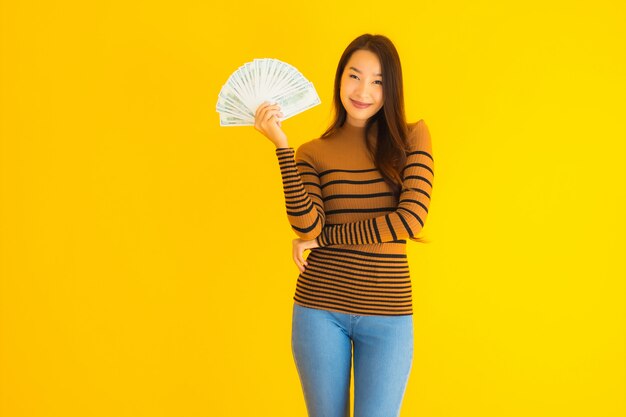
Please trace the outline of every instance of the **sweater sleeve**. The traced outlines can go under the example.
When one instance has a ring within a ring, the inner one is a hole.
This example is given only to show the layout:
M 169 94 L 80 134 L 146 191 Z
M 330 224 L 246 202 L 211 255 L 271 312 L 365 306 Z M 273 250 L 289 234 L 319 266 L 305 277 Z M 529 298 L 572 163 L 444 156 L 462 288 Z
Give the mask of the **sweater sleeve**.
M 318 173 L 310 160 L 300 147 L 297 152 L 291 147 L 276 148 L 276 155 L 278 159 L 282 180 L 287 216 L 292 228 L 299 237 L 306 240 L 314 239 L 321 233 L 325 223 L 325 216 L 320 181 Z
M 416 237 L 423 227 L 428 213 L 434 178 L 434 164 L 431 139 L 428 128 L 422 118 L 411 130 L 409 138 L 410 146 L 405 166 L 402 172 L 403 184 L 398 206 L 396 210 L 388 214 L 359 221 L 326 226 L 316 239 L 320 247 L 331 245 L 346 244 L 365 244 L 380 243 Z M 355 233 L 355 231 L 366 231 L 363 233 Z

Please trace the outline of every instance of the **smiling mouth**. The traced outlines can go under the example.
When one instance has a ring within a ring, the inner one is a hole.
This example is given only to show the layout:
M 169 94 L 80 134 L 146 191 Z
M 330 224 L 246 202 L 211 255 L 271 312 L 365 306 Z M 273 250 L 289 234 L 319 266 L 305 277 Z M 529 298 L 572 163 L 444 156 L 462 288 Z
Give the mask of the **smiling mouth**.
M 364 103 L 351 99 L 350 99 L 352 103 L 355 107 L 361 108 L 365 108 L 371 105 L 373 103 Z

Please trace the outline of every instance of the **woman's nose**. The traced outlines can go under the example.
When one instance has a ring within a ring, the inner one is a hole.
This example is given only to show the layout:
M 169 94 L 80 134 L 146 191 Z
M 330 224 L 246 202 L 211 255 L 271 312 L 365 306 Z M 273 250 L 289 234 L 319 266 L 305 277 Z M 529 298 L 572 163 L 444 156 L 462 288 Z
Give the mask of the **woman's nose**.
M 364 82 L 357 87 L 357 94 L 362 97 L 366 97 L 369 96 L 369 88 Z

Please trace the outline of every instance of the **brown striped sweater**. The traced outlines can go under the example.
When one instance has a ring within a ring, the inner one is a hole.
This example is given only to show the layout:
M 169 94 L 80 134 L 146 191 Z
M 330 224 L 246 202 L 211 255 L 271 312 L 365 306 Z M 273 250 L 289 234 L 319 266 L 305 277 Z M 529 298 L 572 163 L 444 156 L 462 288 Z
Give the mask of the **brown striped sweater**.
M 302 239 L 316 239 L 320 247 L 312 249 L 307 258 L 308 264 L 298 277 L 293 301 L 303 306 L 345 313 L 392 316 L 412 314 L 412 288 L 406 250 L 407 239 L 415 238 L 423 227 L 428 213 L 434 178 L 434 164 L 430 134 L 424 120 L 409 126 L 409 142 L 411 147 L 402 174 L 404 188 L 398 199 L 375 166 L 366 147 L 364 128 L 351 125 L 347 122 L 331 136 L 311 140 L 301 145 L 296 152 L 292 147 L 276 148 L 283 186 L 287 216 L 293 230 Z

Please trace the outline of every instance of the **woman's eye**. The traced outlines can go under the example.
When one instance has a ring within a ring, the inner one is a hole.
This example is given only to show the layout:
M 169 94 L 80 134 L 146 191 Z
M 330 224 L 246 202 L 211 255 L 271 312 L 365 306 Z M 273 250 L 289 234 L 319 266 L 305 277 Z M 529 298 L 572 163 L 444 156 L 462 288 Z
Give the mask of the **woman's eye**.
M 354 77 L 354 79 L 358 79 L 358 77 L 354 74 L 349 74 L 349 77 Z M 376 80 L 375 83 L 379 83 L 379 85 L 383 85 L 382 80 Z

